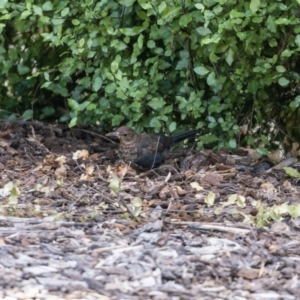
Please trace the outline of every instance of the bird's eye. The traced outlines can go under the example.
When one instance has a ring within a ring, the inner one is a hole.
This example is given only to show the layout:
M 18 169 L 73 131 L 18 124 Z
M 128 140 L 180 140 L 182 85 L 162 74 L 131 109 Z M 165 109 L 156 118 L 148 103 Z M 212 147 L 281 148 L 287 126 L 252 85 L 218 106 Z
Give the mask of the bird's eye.
M 127 136 L 127 133 L 122 134 L 125 136 Z

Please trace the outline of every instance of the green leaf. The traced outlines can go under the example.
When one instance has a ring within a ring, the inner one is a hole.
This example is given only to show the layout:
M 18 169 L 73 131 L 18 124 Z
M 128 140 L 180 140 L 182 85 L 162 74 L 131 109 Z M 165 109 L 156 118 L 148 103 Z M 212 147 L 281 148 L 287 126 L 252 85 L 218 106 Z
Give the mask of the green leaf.
M 204 11 L 205 8 L 203 4 L 201 3 L 197 3 L 193 5 L 199 10 Z
M 255 150 L 261 155 L 267 155 L 271 153 L 267 150 L 268 149 L 261 147 L 259 147 Z
M 79 111 L 81 111 L 85 110 L 90 103 L 90 101 L 84 101 L 83 103 L 79 104 L 79 108 L 78 106 Z
M 215 118 L 211 116 L 208 116 L 207 118 L 209 122 L 214 123 L 216 122 Z
M 261 135 L 260 137 L 262 141 L 265 145 L 270 145 L 270 143 L 268 139 L 265 135 Z
M 68 104 L 70 108 L 74 111 L 78 110 L 79 108 L 79 104 L 76 100 L 69 98 L 68 100 Z
M 71 128 L 75 126 L 77 123 L 77 121 L 78 119 L 76 115 L 75 117 L 73 117 L 69 123 L 69 127 Z
M 239 39 L 243 41 L 244 40 L 246 39 L 248 35 L 244 32 L 237 32 L 237 35 Z
M 52 19 L 51 20 L 52 24 L 55 25 L 59 25 L 63 24 L 65 20 L 64 19 L 54 18 Z
M 282 73 L 286 72 L 286 68 L 284 66 L 280 65 L 276 66 L 276 68 L 277 72 Z
M 169 126 L 169 131 L 172 132 L 176 130 L 177 124 L 176 122 L 171 122 Z
M 134 36 L 139 35 L 143 30 L 144 32 L 144 28 L 140 26 L 134 26 L 136 27 L 128 28 L 120 28 L 120 32 L 127 36 Z
M 279 25 L 287 25 L 291 24 L 291 20 L 287 18 L 283 17 L 284 18 L 280 18 L 276 19 L 275 23 Z
M 232 49 L 233 48 L 228 48 L 230 49 L 226 52 L 225 57 L 225 59 L 229 66 L 231 66 L 232 63 L 234 59 L 234 53 Z
M 8 0 L 0 0 L 0 9 L 6 8 L 5 7 L 8 2 Z
M 210 86 L 215 86 L 216 84 L 216 77 L 215 72 L 212 72 L 208 75 L 207 80 L 207 84 Z
M 156 44 L 155 41 L 151 40 L 150 39 L 147 43 L 147 47 L 151 49 L 155 48 Z
M 300 173 L 295 169 L 291 167 L 283 167 L 283 169 L 287 175 L 289 175 L 291 177 L 296 178 L 300 178 Z
M 49 81 L 51 82 L 46 82 L 40 87 L 43 88 L 48 88 L 51 84 L 53 82 Z
M 278 46 L 276 45 L 278 44 L 276 39 L 272 38 L 270 39 L 269 40 L 269 45 L 272 47 Z
M 300 34 L 296 35 L 295 40 L 295 42 L 299 48 L 300 46 L 300 35 L 298 35 Z
M 33 116 L 33 111 L 31 110 L 27 110 L 22 114 L 22 118 L 25 120 L 31 119 Z
M 234 11 L 233 9 L 230 13 L 230 17 L 233 19 L 234 18 L 241 18 L 245 17 L 245 13 L 241 12 L 238 11 L 234 9 Z
M 124 6 L 128 7 L 132 6 L 135 1 L 136 0 L 118 0 L 119 3 Z
M 127 45 L 123 42 L 116 39 L 113 39 L 111 42 L 110 46 L 115 48 L 117 51 L 121 51 L 127 48 Z
M 210 61 L 214 63 L 217 63 L 219 61 L 220 57 L 219 57 L 213 53 L 210 53 L 209 56 Z
M 94 103 L 90 103 L 87 107 L 86 109 L 89 110 L 95 110 L 97 107 L 98 106 Z
M 257 80 L 255 79 L 253 79 L 249 81 L 247 86 L 248 92 L 249 92 L 253 94 L 255 94 L 257 91 L 259 87 L 259 84 Z
M 230 148 L 235 149 L 237 147 L 236 140 L 234 139 L 230 139 L 229 144 Z
M 186 14 L 182 15 L 179 19 L 179 23 L 180 27 L 186 27 L 192 20 L 192 15 L 190 14 Z
M 161 124 L 157 118 L 158 117 L 153 117 L 150 121 L 149 126 L 150 124 L 150 127 L 156 128 L 160 129 L 161 128 Z
M 205 75 L 210 72 L 208 69 L 202 66 L 201 66 L 194 68 L 194 72 L 199 75 Z
M 21 75 L 28 73 L 30 70 L 28 67 L 22 64 L 19 64 L 17 65 L 18 73 Z
M 50 18 L 46 16 L 41 16 L 39 19 L 40 22 L 44 24 L 49 24 L 50 22 Z
M 141 50 L 143 47 L 144 37 L 141 33 L 138 38 L 138 48 Z
M 212 134 L 208 134 L 200 136 L 199 141 L 200 139 L 203 143 L 204 144 L 208 144 L 218 141 L 219 139 L 218 137 Z
M 294 54 L 295 51 L 293 50 L 286 49 L 282 52 L 281 57 L 289 57 Z
M 12 14 L 10 13 L 6 14 L 4 14 L 0 15 L 0 20 L 8 20 L 12 19 Z
M 268 18 L 266 22 L 268 30 L 269 30 L 274 33 L 278 32 L 277 31 L 277 24 L 275 22 L 275 18 L 272 16 L 268 16 Z
M 222 13 L 224 9 L 224 7 L 221 7 L 223 6 L 219 4 L 219 5 L 214 6 L 213 11 L 215 15 L 218 15 Z
M 48 107 L 44 107 L 42 110 L 43 114 L 46 116 L 51 116 L 55 115 L 55 109 L 52 107 L 46 106 Z
M 26 10 L 22 12 L 20 16 L 21 21 L 22 20 L 25 19 L 30 15 L 32 14 L 30 11 Z
M 163 108 L 166 103 L 162 98 L 154 97 L 156 98 L 152 98 L 148 103 L 149 106 L 155 110 L 157 110 Z
M 255 139 L 251 136 L 246 136 L 247 145 L 254 145 L 255 143 Z
M 178 6 L 173 7 L 169 5 L 163 12 L 161 17 L 162 18 L 158 19 L 158 24 L 161 25 L 172 21 L 173 19 L 174 18 L 179 15 L 182 10 L 182 8 Z
M 85 43 L 85 39 L 83 38 L 81 38 L 78 43 L 78 44 L 81 49 L 83 47 Z
M 287 78 L 283 77 L 281 77 L 278 81 L 279 85 L 283 86 L 283 87 L 288 85 L 290 82 Z
M 98 91 L 101 87 L 102 86 L 102 82 L 103 82 L 101 77 L 96 77 L 93 82 L 93 84 L 92 88 L 95 92 L 99 92 Z
M 48 72 L 44 72 L 44 78 L 47 80 L 45 81 L 50 81 L 50 77 Z
M 294 100 L 290 102 L 289 107 L 292 108 L 298 108 L 300 104 L 300 95 L 298 95 Z
M 139 4 L 144 10 L 151 9 L 152 7 L 151 3 L 147 2 L 149 1 L 143 0 L 139 0 L 139 2 L 138 0 Z
M 250 10 L 253 12 L 251 13 L 256 13 L 259 8 L 260 4 L 260 0 L 251 0 L 250 5 Z
M 45 11 L 51 11 L 53 9 L 53 5 L 52 2 L 48 1 L 46 1 L 42 6 L 42 10 Z
M 32 6 L 32 7 L 35 14 L 41 16 L 43 15 L 41 7 L 39 7 L 35 5 Z
M 105 87 L 105 92 L 109 94 L 111 94 L 115 92 L 116 88 L 116 83 L 113 82 L 109 84 Z
M 211 34 L 211 30 L 209 28 L 203 27 L 200 27 L 196 28 L 196 30 L 200 35 L 205 36 L 209 34 Z
M 73 19 L 72 22 L 73 25 L 76 26 L 80 24 L 80 21 L 77 19 Z
M 61 17 L 64 17 L 68 15 L 69 14 L 70 8 L 69 7 L 65 7 L 61 12 Z
M 159 4 L 158 8 L 158 12 L 161 14 L 167 7 L 167 5 L 165 1 L 163 1 Z
M 188 66 L 188 60 L 184 58 L 184 59 L 179 60 L 177 64 L 175 69 L 177 70 L 181 70 L 187 68 Z

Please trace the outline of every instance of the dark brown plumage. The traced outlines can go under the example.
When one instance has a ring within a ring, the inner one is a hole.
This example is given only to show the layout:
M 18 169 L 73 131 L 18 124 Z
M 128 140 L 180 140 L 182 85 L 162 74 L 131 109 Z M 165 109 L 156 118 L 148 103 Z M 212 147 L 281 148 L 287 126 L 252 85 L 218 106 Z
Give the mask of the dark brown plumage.
M 191 136 L 193 136 L 199 131 L 195 130 L 188 131 L 173 137 L 166 136 L 161 134 L 139 134 L 131 128 L 126 126 L 122 126 L 115 131 L 107 134 L 107 136 L 117 137 L 120 140 L 119 151 L 121 158 L 127 163 L 132 163 L 140 167 L 147 169 L 158 166 L 163 163 L 168 156 L 170 148 L 176 143 L 181 141 Z

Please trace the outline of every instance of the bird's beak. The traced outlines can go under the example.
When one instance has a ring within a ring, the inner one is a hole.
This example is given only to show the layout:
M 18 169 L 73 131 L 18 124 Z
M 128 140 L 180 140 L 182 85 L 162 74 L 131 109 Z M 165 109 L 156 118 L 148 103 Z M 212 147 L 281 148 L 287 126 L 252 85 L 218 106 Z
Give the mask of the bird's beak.
M 106 135 L 106 136 L 113 137 L 119 137 L 120 136 L 119 132 L 111 132 L 107 134 Z

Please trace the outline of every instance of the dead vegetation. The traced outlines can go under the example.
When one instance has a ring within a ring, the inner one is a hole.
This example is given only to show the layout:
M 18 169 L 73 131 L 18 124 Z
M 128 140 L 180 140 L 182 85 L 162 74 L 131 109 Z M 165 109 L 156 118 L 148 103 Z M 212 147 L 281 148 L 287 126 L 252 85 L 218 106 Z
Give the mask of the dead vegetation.
M 300 192 L 297 174 L 297 160 L 295 156 L 275 165 L 268 159 L 258 159 L 254 151 L 242 149 L 233 154 L 209 151 L 180 151 L 162 167 L 140 174 L 129 167 L 117 163 L 116 146 L 96 135 L 89 133 L 90 128 L 72 130 L 57 126 L 47 126 L 38 122 L 26 122 L 6 123 L 1 124 L 0 145 L 0 166 L 1 172 L 0 189 L 1 209 L 0 225 L 0 265 L 2 273 L 0 299 L 297 299 L 300 292 L 299 281 L 300 264 L 299 249 Z

